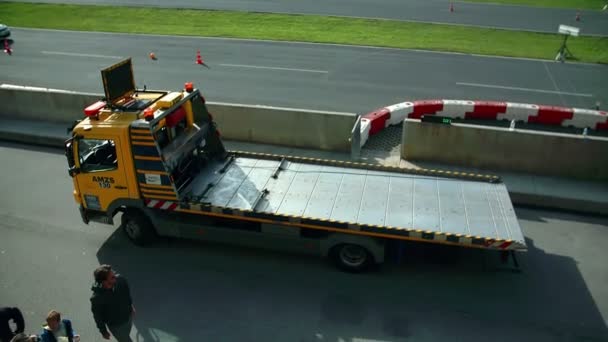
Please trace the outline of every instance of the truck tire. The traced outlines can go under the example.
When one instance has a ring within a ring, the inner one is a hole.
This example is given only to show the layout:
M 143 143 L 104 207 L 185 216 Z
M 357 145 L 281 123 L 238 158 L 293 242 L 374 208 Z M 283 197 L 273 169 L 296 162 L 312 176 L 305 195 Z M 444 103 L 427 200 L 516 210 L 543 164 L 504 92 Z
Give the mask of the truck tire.
M 355 244 L 350 244 L 347 243 L 334 246 L 331 250 L 329 256 L 338 268 L 344 271 L 354 273 L 359 273 L 368 270 L 375 262 L 372 255 L 365 247 Z
M 156 232 L 151 222 L 148 217 L 138 210 L 126 210 L 122 215 L 122 228 L 129 239 L 135 244 L 139 246 L 144 246 L 153 241 L 156 236 Z

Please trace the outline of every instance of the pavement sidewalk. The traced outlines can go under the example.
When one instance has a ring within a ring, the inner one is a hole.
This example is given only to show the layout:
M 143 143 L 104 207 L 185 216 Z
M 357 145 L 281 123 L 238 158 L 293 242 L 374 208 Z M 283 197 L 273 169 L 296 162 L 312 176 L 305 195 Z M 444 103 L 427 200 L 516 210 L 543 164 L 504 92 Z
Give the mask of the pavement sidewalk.
M 457 167 L 441 164 L 412 162 L 401 159 L 398 150 L 386 151 L 363 149 L 362 154 L 362 162 L 414 168 L 446 169 L 457 171 L 498 174 L 506 185 L 508 189 L 512 200 L 515 205 L 527 205 L 595 214 L 608 215 L 608 183 L 577 180 L 510 172 L 494 172 L 490 170 L 482 170 L 470 168 Z M 0 140 L 4 140 L 30 144 L 61 148 L 67 136 L 67 124 L 18 120 L 0 119 Z M 346 153 L 284 147 L 280 146 L 231 141 L 224 141 L 227 149 L 236 150 L 310 157 L 339 160 L 350 160 L 350 154 Z

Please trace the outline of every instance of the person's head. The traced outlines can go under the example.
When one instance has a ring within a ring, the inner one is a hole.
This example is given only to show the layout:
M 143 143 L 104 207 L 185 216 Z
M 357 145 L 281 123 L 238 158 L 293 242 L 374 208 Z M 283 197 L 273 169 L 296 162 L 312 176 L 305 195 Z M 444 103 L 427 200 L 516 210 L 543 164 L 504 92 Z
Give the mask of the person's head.
M 46 321 L 48 326 L 50 330 L 55 331 L 59 330 L 61 319 L 60 313 L 54 310 L 51 310 L 47 316 Z
M 37 336 L 38 335 L 28 335 L 24 333 L 19 333 L 10 340 L 10 342 L 36 342 L 39 340 Z
M 109 289 L 113 288 L 113 287 L 116 282 L 116 277 L 115 273 L 110 265 L 100 265 L 94 272 L 94 276 L 95 282 L 101 284 L 103 288 Z

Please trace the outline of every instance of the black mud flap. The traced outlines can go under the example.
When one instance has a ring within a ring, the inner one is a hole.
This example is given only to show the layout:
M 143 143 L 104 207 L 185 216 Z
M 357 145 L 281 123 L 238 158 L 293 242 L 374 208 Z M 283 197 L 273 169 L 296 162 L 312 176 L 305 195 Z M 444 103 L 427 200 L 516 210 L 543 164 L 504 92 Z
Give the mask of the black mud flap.
M 82 220 L 85 224 L 88 224 L 89 222 L 89 220 L 86 214 L 86 211 L 82 205 L 80 205 L 79 208 L 80 213 Z

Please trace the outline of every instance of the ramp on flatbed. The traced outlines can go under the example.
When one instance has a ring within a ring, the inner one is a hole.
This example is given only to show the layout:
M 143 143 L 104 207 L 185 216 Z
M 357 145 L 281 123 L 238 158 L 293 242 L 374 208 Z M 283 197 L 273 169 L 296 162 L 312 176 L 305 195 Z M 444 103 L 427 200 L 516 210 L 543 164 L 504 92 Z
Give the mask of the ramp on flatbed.
M 505 185 L 495 177 L 430 170 L 412 170 L 374 165 L 239 152 L 232 155 L 226 160 L 209 165 L 197 176 L 186 190 L 188 204 L 185 209 L 202 210 L 216 215 L 239 216 L 249 219 L 270 221 L 305 227 L 334 230 L 357 234 L 495 249 L 526 249 L 525 241 Z

